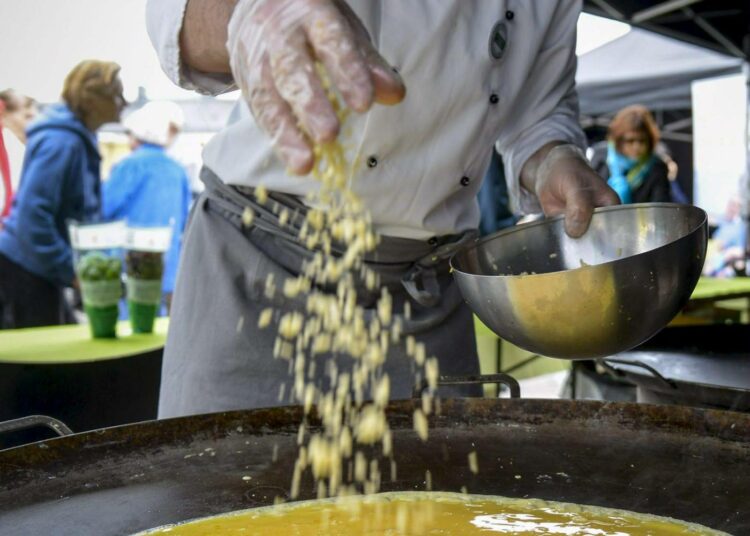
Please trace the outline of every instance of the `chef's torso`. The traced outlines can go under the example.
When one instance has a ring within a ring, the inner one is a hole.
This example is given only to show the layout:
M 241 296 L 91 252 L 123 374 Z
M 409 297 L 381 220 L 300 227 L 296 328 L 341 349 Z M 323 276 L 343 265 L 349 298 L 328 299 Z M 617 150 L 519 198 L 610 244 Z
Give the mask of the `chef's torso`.
M 575 26 L 580 6 L 577 0 L 556 1 L 500 0 L 350 0 L 349 4 L 361 18 L 382 56 L 398 70 L 407 85 L 407 98 L 397 106 L 376 105 L 368 114 L 350 114 L 342 130 L 341 140 L 351 163 L 351 186 L 368 204 L 376 227 L 382 234 L 412 238 L 423 238 L 460 232 L 477 226 L 479 217 L 476 195 L 489 161 L 493 144 L 508 147 L 510 180 L 517 180 L 521 162 L 513 155 L 529 156 L 515 145 L 573 92 Z M 227 127 L 210 141 L 204 152 L 204 163 L 228 184 L 251 186 L 264 185 L 270 190 L 302 195 L 317 187 L 312 178 L 290 176 L 274 154 L 267 136 L 259 129 L 241 98 Z

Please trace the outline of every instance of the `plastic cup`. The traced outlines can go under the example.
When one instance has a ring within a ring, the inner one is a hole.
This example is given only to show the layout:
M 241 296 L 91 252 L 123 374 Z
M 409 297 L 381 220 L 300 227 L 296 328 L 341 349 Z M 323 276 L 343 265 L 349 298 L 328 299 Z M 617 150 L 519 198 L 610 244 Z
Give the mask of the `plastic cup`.
M 116 338 L 116 327 L 119 315 L 119 311 L 116 304 L 111 306 L 99 307 L 84 305 L 84 310 L 88 317 L 91 331 L 93 338 Z
M 80 282 L 84 308 L 89 320 L 92 336 L 96 338 L 116 338 L 116 325 L 119 317 L 118 302 L 122 293 L 122 287 L 120 281 L 116 279 L 112 280 L 88 281 L 84 279 Z
M 128 310 L 132 328 L 134 333 L 152 333 L 155 318 L 159 312 L 161 300 L 161 279 L 151 280 L 146 280 L 129 277 L 126 283 L 127 293 Z
M 128 300 L 128 310 L 133 333 L 153 333 L 154 322 L 158 312 L 159 305 L 138 303 Z

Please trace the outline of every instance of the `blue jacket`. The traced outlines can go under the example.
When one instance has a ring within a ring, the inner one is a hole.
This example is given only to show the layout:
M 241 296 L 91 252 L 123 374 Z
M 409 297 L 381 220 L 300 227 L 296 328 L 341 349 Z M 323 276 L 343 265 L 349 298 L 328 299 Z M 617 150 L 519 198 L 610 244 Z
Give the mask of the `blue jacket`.
M 0 234 L 0 253 L 27 270 L 61 287 L 70 285 L 74 278 L 73 262 L 67 227 L 68 220 L 86 222 L 99 220 L 100 210 L 100 159 L 95 136 L 64 104 L 49 106 L 40 118 L 27 129 L 28 140 L 20 182 L 10 213 Z
M 171 247 L 166 254 L 163 287 L 164 292 L 173 292 L 180 252 L 181 236 L 187 219 L 191 198 L 188 177 L 183 167 L 176 161 L 167 155 L 162 147 L 149 144 L 142 144 L 130 155 L 125 158 L 114 167 L 108 180 L 104 183 L 102 199 L 104 218 L 108 220 L 126 220 L 129 225 L 147 227 L 172 225 L 173 230 Z

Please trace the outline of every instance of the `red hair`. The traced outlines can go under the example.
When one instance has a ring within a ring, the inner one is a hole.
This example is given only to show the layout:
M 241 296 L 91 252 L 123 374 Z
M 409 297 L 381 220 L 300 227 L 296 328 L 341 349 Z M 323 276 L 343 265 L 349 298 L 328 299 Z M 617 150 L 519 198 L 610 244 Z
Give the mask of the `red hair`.
M 631 131 L 637 131 L 643 133 L 647 138 L 649 148 L 649 152 L 653 152 L 660 139 L 660 132 L 655 120 L 650 112 L 645 106 L 639 105 L 631 105 L 620 110 L 615 116 L 610 123 L 608 131 L 608 140 L 614 143 L 619 152 L 621 145 L 626 134 Z

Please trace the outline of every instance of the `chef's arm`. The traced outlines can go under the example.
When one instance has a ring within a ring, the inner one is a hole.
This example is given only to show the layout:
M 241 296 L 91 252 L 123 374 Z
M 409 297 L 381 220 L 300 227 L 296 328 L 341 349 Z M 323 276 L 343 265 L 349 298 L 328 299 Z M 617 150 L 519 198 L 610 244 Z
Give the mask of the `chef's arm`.
M 196 91 L 203 94 L 216 95 L 236 89 L 229 67 L 228 53 L 226 47 L 228 21 L 237 0 L 148 0 L 146 7 L 146 24 L 149 36 L 159 58 L 163 70 L 173 82 L 183 88 Z
M 179 40 L 182 61 L 188 67 L 204 73 L 231 74 L 228 52 L 226 48 L 227 36 L 227 26 L 237 0 L 188 0 L 185 9 Z
M 567 142 L 563 140 L 558 140 L 547 143 L 530 156 L 523 166 L 520 176 L 520 183 L 528 192 L 534 192 L 537 174 L 541 164 L 552 149 L 558 146 L 566 144 Z
M 394 105 L 404 99 L 406 89 L 400 77 L 374 47 L 366 28 L 346 2 L 335 0 L 149 0 L 147 11 L 149 34 L 157 49 L 166 73 L 181 86 L 210 93 L 217 93 L 239 87 L 259 127 L 267 133 L 279 157 L 293 174 L 306 174 L 311 170 L 314 160 L 313 144 L 333 141 L 340 130 L 339 118 L 328 98 L 326 84 L 335 87 L 345 104 L 355 112 L 364 113 L 375 103 Z M 316 67 L 318 62 L 324 66 L 328 77 L 320 78 Z
M 513 211 L 524 213 L 544 211 L 548 215 L 564 213 L 566 217 L 566 229 L 572 236 L 578 236 L 586 230 L 594 205 L 614 203 L 614 194 L 588 165 L 581 151 L 587 141 L 578 122 L 578 100 L 575 88 L 576 57 L 575 53 L 576 29 L 581 3 L 575 0 L 562 0 L 550 20 L 545 40 L 527 74 L 523 96 L 510 113 L 497 140 L 497 150 L 503 157 Z
M 617 204 L 619 201 L 617 196 L 591 167 L 580 149 L 575 145 L 558 140 L 545 144 L 528 159 L 521 170 L 520 182 L 524 189 L 535 194 L 545 214 L 549 216 L 564 213 L 566 233 L 574 237 L 581 236 L 587 229 L 595 207 Z

